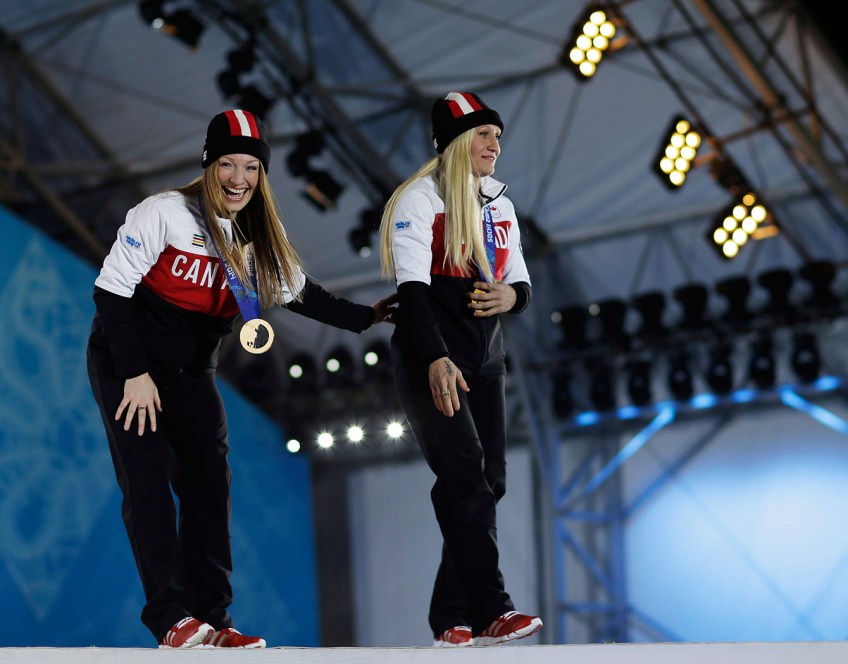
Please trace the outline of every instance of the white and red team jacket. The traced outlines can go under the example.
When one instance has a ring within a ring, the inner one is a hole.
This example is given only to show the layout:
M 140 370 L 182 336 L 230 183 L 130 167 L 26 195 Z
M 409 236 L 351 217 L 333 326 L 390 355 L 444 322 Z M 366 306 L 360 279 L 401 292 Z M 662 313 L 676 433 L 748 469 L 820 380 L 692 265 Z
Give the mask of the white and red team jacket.
M 468 274 L 444 264 L 444 202 L 440 197 L 436 180 L 429 176 L 413 182 L 399 200 L 391 222 L 391 244 L 400 304 L 393 342 L 404 360 L 427 364 L 446 355 L 465 372 L 470 371 L 484 374 L 503 373 L 505 369 L 500 317 L 475 317 L 469 307 L 468 293 L 474 291 L 473 282 L 482 280 L 478 270 L 473 266 Z M 495 280 L 514 286 L 519 297 L 511 313 L 518 313 L 526 307 L 530 294 L 530 278 L 522 255 L 520 233 L 513 204 L 504 194 L 507 186 L 490 177 L 481 178 L 484 207 L 490 211 L 495 232 Z M 426 287 L 426 298 L 421 287 Z
M 124 224 L 119 228 L 117 241 L 112 247 L 95 282 L 96 286 L 125 297 L 132 297 L 137 285 L 141 283 L 160 298 L 180 308 L 213 316 L 231 317 L 240 313 L 235 298 L 231 296 L 227 279 L 211 238 L 197 210 L 189 209 L 182 194 L 173 190 L 151 196 L 129 211 Z M 217 218 L 228 242 L 232 235 L 232 223 L 229 219 Z M 284 288 L 285 302 L 294 299 L 288 288 Z M 302 281 L 297 286 L 297 291 L 304 286 Z
M 150 196 L 129 211 L 95 282 L 95 300 L 98 310 L 93 324 L 90 345 L 100 363 L 112 369 L 116 378 L 127 378 L 149 371 L 161 378 L 173 378 L 184 370 L 201 371 L 216 367 L 219 341 L 232 330 L 233 321 L 240 312 L 211 238 L 196 206 L 189 206 L 184 196 L 175 190 Z M 373 323 L 373 309 L 334 297 L 301 273 L 293 293 L 301 293 L 302 302 L 296 302 L 289 285 L 283 284 L 283 294 L 286 306 L 295 312 L 340 328 L 360 333 Z M 219 217 L 219 223 L 228 242 L 232 236 L 232 221 Z

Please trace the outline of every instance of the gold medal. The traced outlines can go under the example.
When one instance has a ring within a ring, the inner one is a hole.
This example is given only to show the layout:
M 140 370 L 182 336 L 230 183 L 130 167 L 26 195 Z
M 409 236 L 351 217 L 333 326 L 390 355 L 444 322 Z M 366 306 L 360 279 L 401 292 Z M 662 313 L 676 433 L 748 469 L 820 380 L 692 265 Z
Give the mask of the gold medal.
M 274 334 L 273 329 L 269 323 L 259 318 L 255 318 L 245 322 L 240 331 L 240 341 L 244 349 L 251 353 L 260 354 L 265 352 L 270 349 L 274 339 Z

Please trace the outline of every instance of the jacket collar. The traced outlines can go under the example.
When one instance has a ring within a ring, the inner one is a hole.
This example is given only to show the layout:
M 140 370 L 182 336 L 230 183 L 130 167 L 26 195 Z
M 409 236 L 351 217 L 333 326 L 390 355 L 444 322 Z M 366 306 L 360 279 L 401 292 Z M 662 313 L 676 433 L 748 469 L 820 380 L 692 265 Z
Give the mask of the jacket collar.
M 489 204 L 504 193 L 508 186 L 490 176 L 486 176 L 480 179 L 481 185 L 481 192 L 484 200 L 484 204 Z

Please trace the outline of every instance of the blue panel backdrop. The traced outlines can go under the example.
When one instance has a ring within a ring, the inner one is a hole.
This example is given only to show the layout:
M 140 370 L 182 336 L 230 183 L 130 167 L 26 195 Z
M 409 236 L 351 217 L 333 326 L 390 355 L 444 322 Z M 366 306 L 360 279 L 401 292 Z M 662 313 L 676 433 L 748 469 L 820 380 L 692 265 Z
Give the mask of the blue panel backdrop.
M 120 517 L 120 498 L 100 417 L 90 391 L 85 368 L 85 346 L 94 309 L 91 294 L 96 270 L 0 207 L 0 225 L 2 229 L 0 299 L 4 322 L 0 339 L 0 625 L 0 646 L 155 646 L 139 619 L 143 596 Z M 234 618 L 243 631 L 262 634 L 270 645 L 316 646 L 319 640 L 316 576 L 308 461 L 285 453 L 280 429 L 233 390 L 221 384 L 229 418 L 233 483 Z

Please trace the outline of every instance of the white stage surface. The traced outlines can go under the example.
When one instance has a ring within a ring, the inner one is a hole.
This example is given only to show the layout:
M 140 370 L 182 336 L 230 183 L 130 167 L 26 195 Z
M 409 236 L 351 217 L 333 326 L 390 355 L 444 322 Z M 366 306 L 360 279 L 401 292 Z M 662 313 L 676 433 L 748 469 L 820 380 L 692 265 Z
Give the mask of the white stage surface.
M 427 664 L 447 662 L 451 664 L 846 664 L 848 660 L 848 642 L 796 642 L 758 643 L 693 643 L 562 645 L 508 645 L 489 647 L 452 649 L 414 648 L 296 648 L 276 647 L 259 650 L 196 649 L 178 650 L 127 648 L 0 648 L 0 664 L 149 664 L 155 662 L 175 662 L 197 664 L 240 662 L 259 662 L 266 664 Z

